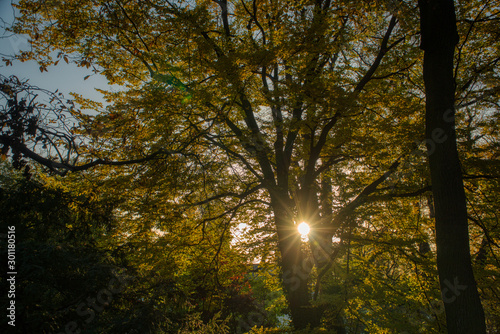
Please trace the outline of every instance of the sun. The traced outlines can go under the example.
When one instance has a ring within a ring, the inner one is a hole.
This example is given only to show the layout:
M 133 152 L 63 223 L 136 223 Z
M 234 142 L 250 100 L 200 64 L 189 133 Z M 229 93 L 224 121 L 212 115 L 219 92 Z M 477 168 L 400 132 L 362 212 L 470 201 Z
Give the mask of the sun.
M 304 237 L 308 235 L 310 231 L 310 227 L 309 226 L 306 222 L 302 222 L 302 223 L 298 225 L 298 230 L 300 234 Z

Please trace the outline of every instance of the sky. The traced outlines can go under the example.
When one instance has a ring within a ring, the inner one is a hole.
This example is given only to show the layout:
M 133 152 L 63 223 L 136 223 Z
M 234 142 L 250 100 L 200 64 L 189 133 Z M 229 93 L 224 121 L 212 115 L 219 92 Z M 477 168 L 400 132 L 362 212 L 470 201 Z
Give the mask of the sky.
M 63 93 L 66 98 L 70 98 L 70 91 L 99 102 L 104 102 L 102 95 L 94 89 L 98 88 L 107 90 L 111 89 L 104 77 L 99 75 L 94 75 L 90 69 L 80 68 L 73 64 L 67 64 L 61 60 L 58 66 L 52 66 L 48 68 L 48 72 L 41 73 L 36 62 L 32 61 L 22 63 L 16 60 L 12 66 L 7 66 L 3 63 L 0 64 L 0 74 L 6 76 L 15 75 L 20 79 L 29 79 L 29 84 L 52 91 L 58 90 Z M 26 36 L 13 36 L 5 31 L 4 27 L 10 25 L 14 22 L 14 11 L 11 4 L 11 0 L 0 0 L 0 54 L 5 55 L 12 55 L 21 50 L 27 50 L 29 45 Z M 83 78 L 89 74 L 92 75 L 86 80 Z

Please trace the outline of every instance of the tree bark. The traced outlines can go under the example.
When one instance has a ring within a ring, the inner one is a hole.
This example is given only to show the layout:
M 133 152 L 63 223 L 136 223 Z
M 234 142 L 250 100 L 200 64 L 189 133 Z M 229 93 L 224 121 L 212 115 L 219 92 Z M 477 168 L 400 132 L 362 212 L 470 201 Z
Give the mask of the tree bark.
M 311 305 L 311 294 L 309 293 L 308 282 L 313 263 L 311 258 L 306 258 L 301 246 L 302 240 L 294 223 L 293 214 L 286 204 L 289 196 L 283 196 L 272 196 L 272 203 L 278 235 L 278 244 L 281 255 L 281 260 L 282 280 L 285 293 L 289 305 L 293 326 L 297 329 L 303 329 L 309 326 L 313 328 L 319 325 L 319 315 L 315 308 Z
M 424 51 L 424 60 L 423 69 L 426 97 L 426 138 L 435 208 L 435 221 L 438 271 L 442 297 L 445 308 L 448 333 L 464 333 L 475 334 L 486 333 L 484 315 L 472 269 L 470 253 L 466 201 L 460 163 L 457 149 L 455 127 L 455 84 L 453 73 L 454 50 L 458 40 L 455 12 L 453 0 L 419 0 L 421 31 L 421 47 Z

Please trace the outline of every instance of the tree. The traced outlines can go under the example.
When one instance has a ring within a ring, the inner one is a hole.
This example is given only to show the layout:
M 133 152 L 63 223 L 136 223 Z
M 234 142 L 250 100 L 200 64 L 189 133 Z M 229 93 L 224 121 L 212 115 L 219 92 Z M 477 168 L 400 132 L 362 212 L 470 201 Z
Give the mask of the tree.
M 75 310 L 79 305 L 89 303 L 87 298 L 94 298 L 96 309 L 102 311 L 105 302 L 119 299 L 126 286 L 127 266 L 123 253 L 112 249 L 108 243 L 102 243 L 105 233 L 113 231 L 114 225 L 112 215 L 113 203 L 92 199 L 81 194 L 77 196 L 56 186 L 47 184 L 34 176 L 29 180 L 2 161 L 0 180 L 0 207 L 3 214 L 0 220 L 0 226 L 5 232 L 10 227 L 15 229 L 15 270 L 7 270 L 7 263 L 1 265 L 5 272 L 17 272 L 13 297 L 2 296 L 2 306 L 6 308 L 10 300 L 16 300 L 15 328 L 7 324 L 7 320 L 2 322 L 3 331 L 50 333 L 65 331 L 65 325 L 82 319 Z M 1 283 L 3 289 L 9 292 L 9 283 L 5 277 Z M 88 316 L 99 319 L 99 312 L 86 314 L 84 320 Z M 7 257 L 7 247 L 2 247 L 2 256 Z
M 0 179 L 0 207 L 4 214 L 0 219 L 0 227 L 4 230 L 14 227 L 16 239 L 15 266 L 16 270 L 14 295 L 1 297 L 2 306 L 8 307 L 11 299 L 16 301 L 15 329 L 4 320 L 1 327 L 6 331 L 24 333 L 65 333 L 71 330 L 87 333 L 176 333 L 191 330 L 211 330 L 223 334 L 227 328 L 228 317 L 220 318 L 220 313 L 231 310 L 234 315 L 246 317 L 249 310 L 218 307 L 233 298 L 251 298 L 251 294 L 239 290 L 245 285 L 230 278 L 243 269 L 241 264 L 228 264 L 218 277 L 203 271 L 203 265 L 212 260 L 213 254 L 202 248 L 177 251 L 175 256 L 166 256 L 165 252 L 173 249 L 172 241 L 136 230 L 137 237 L 123 238 L 124 222 L 112 213 L 116 206 L 115 198 L 105 196 L 96 189 L 89 191 L 82 181 L 74 187 L 68 187 L 72 181 L 66 178 L 63 185 L 49 178 L 44 181 L 35 173 L 28 179 L 6 163 L 2 161 Z M 9 291 L 10 282 L 3 278 L 0 284 L 5 291 Z M 2 255 L 7 256 L 7 247 L 2 247 Z M 1 268 L 6 272 L 11 272 L 4 263 Z M 194 307 L 196 303 L 204 303 L 200 308 Z M 218 286 L 211 281 L 216 279 L 220 281 Z M 197 258 L 190 263 L 188 257 Z M 127 227 L 127 234 L 133 230 Z M 197 296 L 203 290 L 203 296 Z
M 422 38 L 421 47 L 424 51 L 424 79 L 426 90 L 426 133 L 433 194 L 435 204 L 437 260 L 441 289 L 445 303 L 448 333 L 486 333 L 484 314 L 472 268 L 470 255 L 466 199 L 456 141 L 454 113 L 455 115 L 455 83 L 453 75 L 455 47 L 459 40 L 453 1 L 419 1 Z M 455 296 L 448 296 L 451 292 Z
M 125 94 L 114 94 L 115 106 L 105 115 L 97 117 L 94 124 L 101 121 L 109 133 L 99 133 L 111 143 L 125 142 L 128 155 L 151 156 L 165 148 L 183 153 L 185 157 L 181 162 L 188 188 L 204 190 L 182 196 L 185 203 L 204 205 L 219 201 L 228 217 L 246 206 L 264 203 L 273 215 L 284 285 L 294 324 L 298 329 L 318 322 L 319 316 L 311 306 L 308 285 L 309 272 L 295 225 L 296 221 L 307 220 L 317 232 L 311 242 L 315 254 L 327 260 L 333 234 L 341 235 L 350 215 L 397 168 L 398 162 L 384 163 L 367 184 L 358 186 L 358 196 L 337 213 L 336 218 L 319 215 L 320 204 L 316 194 L 321 176 L 334 166 L 354 168 L 356 159 L 362 159 L 369 148 L 357 145 L 355 125 L 375 116 L 363 110 L 364 100 L 371 97 L 365 90 L 377 71 L 381 79 L 408 72 L 413 63 L 403 55 L 412 53 L 410 45 L 404 43 L 404 32 L 395 30 L 398 19 L 388 13 L 380 16 L 370 8 L 357 8 L 327 1 L 300 5 L 281 2 L 234 4 L 229 18 L 228 2 L 201 2 L 194 6 L 188 3 L 129 2 L 125 4 L 117 1 L 105 3 L 98 7 L 81 2 L 78 6 L 64 2 L 43 6 L 41 20 L 59 17 L 73 17 L 70 21 L 45 28 L 42 39 L 56 43 L 61 50 L 60 59 L 76 51 L 81 65 L 89 66 L 93 63 L 103 68 L 102 73 L 114 82 L 136 85 Z M 114 147 L 109 153 L 98 152 L 101 161 L 109 161 L 119 155 Z M 147 131 L 130 134 L 130 128 L 144 127 L 146 113 L 150 115 Z M 400 54 L 391 56 L 381 71 L 384 56 L 399 47 Z M 20 5 L 28 10 L 39 8 L 37 3 L 25 2 Z M 365 19 L 373 20 L 374 24 L 365 29 Z M 221 172 L 230 169 L 231 173 L 221 180 Z M 360 57 L 355 54 L 364 48 L 367 52 Z M 213 153 L 209 156 L 202 154 L 203 149 Z M 78 167 L 58 166 L 63 170 Z M 415 102 L 410 96 L 407 107 Z M 28 14 L 25 22 L 35 19 Z M 41 66 L 51 63 L 46 58 Z M 16 31 L 24 31 L 21 23 Z M 391 99 L 385 93 L 381 99 Z M 325 202 L 323 208 L 333 204 Z
M 321 282 L 330 272 L 334 262 L 346 253 L 349 260 L 351 240 L 357 234 L 374 232 L 363 227 L 372 217 L 361 210 L 385 200 L 418 196 L 430 190 L 427 176 L 417 178 L 412 173 L 421 170 L 414 142 L 423 138 L 421 110 L 423 98 L 421 74 L 415 65 L 419 62 L 417 30 L 418 22 L 412 2 L 386 3 L 380 11 L 375 5 L 338 1 L 308 1 L 301 3 L 285 1 L 244 1 L 231 3 L 226 1 L 112 1 L 96 4 L 90 1 L 60 1 L 21 1 L 22 14 L 12 31 L 31 34 L 33 51 L 18 54 L 20 60 L 37 59 L 43 69 L 61 60 L 71 61 L 104 74 L 111 82 L 124 85 L 127 90 L 106 94 L 112 105 L 95 117 L 80 117 L 80 135 L 86 137 L 79 152 L 84 162 L 62 159 L 56 164 L 24 146 L 19 147 L 55 172 L 76 171 L 99 165 L 106 165 L 93 173 L 104 184 L 126 190 L 132 200 L 124 211 L 139 215 L 146 224 L 167 231 L 181 230 L 188 240 L 193 230 L 204 236 L 207 229 L 220 236 L 213 263 L 219 263 L 219 251 L 229 240 L 232 227 L 238 222 L 252 222 L 251 226 L 278 250 L 284 288 L 294 324 L 298 328 L 318 324 L 322 310 L 312 305 L 310 289 L 321 295 Z M 306 221 L 313 227 L 308 245 L 302 243 L 295 222 Z M 341 242 L 332 244 L 334 235 Z M 309 246 L 311 257 L 305 255 Z

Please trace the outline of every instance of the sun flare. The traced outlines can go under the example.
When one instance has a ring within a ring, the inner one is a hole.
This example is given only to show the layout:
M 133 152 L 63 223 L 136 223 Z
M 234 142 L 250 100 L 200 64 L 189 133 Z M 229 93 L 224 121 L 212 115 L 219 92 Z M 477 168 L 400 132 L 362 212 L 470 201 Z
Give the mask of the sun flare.
M 307 236 L 308 235 L 310 231 L 310 227 L 309 226 L 306 222 L 302 222 L 302 223 L 298 225 L 298 229 L 299 233 L 303 236 Z

